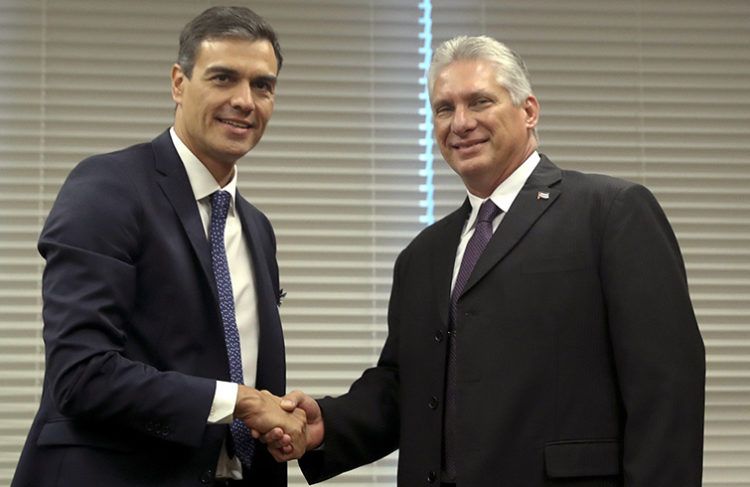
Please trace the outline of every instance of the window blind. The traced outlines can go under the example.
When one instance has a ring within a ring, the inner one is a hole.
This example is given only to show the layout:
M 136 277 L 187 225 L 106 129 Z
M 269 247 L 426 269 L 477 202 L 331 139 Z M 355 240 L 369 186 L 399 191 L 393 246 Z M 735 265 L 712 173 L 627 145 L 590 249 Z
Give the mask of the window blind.
M 243 178 L 245 194 L 268 212 L 277 233 L 282 282 L 289 295 L 281 308 L 287 346 L 289 389 L 299 388 L 315 397 L 343 394 L 364 369 L 376 363 L 386 335 L 386 315 L 393 264 L 398 253 L 420 229 L 420 125 L 419 10 L 414 3 L 394 1 L 347 1 L 293 4 L 270 2 L 264 12 L 277 28 L 287 56 L 280 80 L 277 110 L 265 140 L 255 155 L 264 165 L 252 164 L 253 178 Z M 396 455 L 328 481 L 322 485 L 360 486 L 365 485 L 395 485 Z M 307 485 L 298 469 L 290 467 L 290 485 Z
M 41 12 L 39 2 L 0 3 L 0 483 L 7 485 L 18 458 L 20 447 L 38 403 L 42 374 L 43 350 L 41 346 L 39 287 L 41 265 L 33 244 L 43 212 L 41 159 L 43 107 L 41 100 Z
M 433 31 L 435 45 L 457 34 L 487 34 L 507 43 L 521 54 L 529 67 L 535 92 L 541 102 L 540 149 L 561 167 L 607 174 L 643 183 L 654 192 L 667 214 L 679 240 L 686 263 L 693 303 L 707 350 L 707 377 L 704 474 L 705 487 L 750 486 L 750 201 L 750 165 L 747 161 L 750 139 L 750 3 L 742 1 L 615 1 L 579 0 L 560 2 L 549 0 L 500 1 L 468 0 L 433 0 Z M 436 152 L 435 198 L 436 216 L 444 215 L 459 205 L 465 196 L 464 187 Z

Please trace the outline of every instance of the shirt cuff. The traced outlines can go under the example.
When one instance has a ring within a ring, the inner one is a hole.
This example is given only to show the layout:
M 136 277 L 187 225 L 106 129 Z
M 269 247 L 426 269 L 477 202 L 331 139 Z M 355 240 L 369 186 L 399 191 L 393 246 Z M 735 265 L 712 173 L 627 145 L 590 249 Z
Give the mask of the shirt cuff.
M 207 421 L 208 424 L 227 424 L 233 422 L 233 414 L 237 400 L 238 384 L 229 382 L 216 381 L 216 385 L 214 397 Z

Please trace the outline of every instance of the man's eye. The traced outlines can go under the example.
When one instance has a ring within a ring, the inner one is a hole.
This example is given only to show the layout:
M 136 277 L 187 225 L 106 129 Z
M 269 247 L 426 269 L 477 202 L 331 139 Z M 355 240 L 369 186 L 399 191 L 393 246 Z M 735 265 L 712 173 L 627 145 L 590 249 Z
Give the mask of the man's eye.
M 255 88 L 259 90 L 267 92 L 272 92 L 273 90 L 273 84 L 267 81 L 256 81 L 254 84 Z
M 213 77 L 213 80 L 218 83 L 223 84 L 228 83 L 231 79 L 229 75 L 221 74 Z

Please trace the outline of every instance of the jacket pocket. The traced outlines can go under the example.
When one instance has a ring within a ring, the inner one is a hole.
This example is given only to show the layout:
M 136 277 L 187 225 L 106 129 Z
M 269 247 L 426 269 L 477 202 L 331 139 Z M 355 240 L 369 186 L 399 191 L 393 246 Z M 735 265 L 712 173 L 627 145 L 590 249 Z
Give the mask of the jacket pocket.
M 620 442 L 614 439 L 603 439 L 599 440 L 574 440 L 549 443 L 545 445 L 544 451 L 546 474 L 551 478 L 585 477 L 600 476 L 616 476 L 621 474 L 621 451 Z
M 37 440 L 37 445 L 42 446 L 85 446 L 102 448 L 126 452 L 133 451 L 135 447 L 134 443 L 120 430 L 103 425 L 96 429 L 68 420 L 56 420 L 45 423 Z

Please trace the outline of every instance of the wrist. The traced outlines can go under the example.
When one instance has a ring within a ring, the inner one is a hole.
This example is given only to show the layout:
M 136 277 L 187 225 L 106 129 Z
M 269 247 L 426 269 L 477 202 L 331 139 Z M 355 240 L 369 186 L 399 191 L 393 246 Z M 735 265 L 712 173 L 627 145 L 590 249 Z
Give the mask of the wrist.
M 237 396 L 233 413 L 235 418 L 244 419 L 256 412 L 260 401 L 260 394 L 258 390 L 242 385 L 238 385 L 237 392 Z
M 309 434 L 308 443 L 307 441 L 306 451 L 314 450 L 318 448 L 322 445 L 324 438 L 324 428 L 321 421 L 321 428 L 312 428 L 308 427 Z
M 307 425 L 307 445 L 306 449 L 307 451 L 319 448 L 323 443 L 325 439 L 325 425 L 322 414 L 320 410 L 317 418 Z

